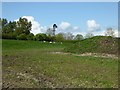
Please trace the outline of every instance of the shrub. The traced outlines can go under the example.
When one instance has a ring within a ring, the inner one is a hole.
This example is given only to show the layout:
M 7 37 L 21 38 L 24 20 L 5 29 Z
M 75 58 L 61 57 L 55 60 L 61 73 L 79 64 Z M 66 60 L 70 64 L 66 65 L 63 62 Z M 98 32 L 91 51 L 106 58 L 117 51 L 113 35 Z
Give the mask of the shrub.
M 27 40 L 33 40 L 34 34 L 33 33 L 29 33 L 31 34 L 27 35 Z
M 26 40 L 27 39 L 27 35 L 23 33 L 23 34 L 18 35 L 16 38 L 16 39 L 21 40 Z
M 16 34 L 12 33 L 3 33 L 2 35 L 2 39 L 16 39 Z
M 47 39 L 47 35 L 42 33 L 38 33 L 40 34 L 36 34 L 34 38 L 34 40 L 41 41 L 46 41 Z

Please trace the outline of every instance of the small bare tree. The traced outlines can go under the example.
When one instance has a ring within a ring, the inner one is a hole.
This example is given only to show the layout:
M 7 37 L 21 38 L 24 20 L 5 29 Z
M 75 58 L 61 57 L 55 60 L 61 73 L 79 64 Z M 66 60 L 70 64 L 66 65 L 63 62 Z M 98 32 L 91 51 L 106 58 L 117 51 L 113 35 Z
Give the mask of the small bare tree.
M 65 39 L 68 40 L 73 40 L 74 35 L 70 32 L 67 32 L 65 35 Z
M 105 36 L 109 36 L 114 37 L 115 35 L 115 31 L 114 33 L 113 28 L 107 28 L 106 33 L 105 31 Z
M 46 34 L 52 36 L 53 34 L 53 29 L 52 28 L 48 28 L 46 32 Z
M 94 36 L 92 32 L 90 32 L 86 34 L 85 37 L 86 38 L 90 38 Z

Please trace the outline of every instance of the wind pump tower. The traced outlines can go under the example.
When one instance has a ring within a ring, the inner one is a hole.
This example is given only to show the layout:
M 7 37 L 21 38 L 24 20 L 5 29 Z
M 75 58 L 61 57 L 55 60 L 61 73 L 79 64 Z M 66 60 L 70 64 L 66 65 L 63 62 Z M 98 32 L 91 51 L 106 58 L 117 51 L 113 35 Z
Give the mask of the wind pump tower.
M 57 25 L 55 23 L 53 26 L 53 36 L 55 36 L 55 31 L 57 27 Z

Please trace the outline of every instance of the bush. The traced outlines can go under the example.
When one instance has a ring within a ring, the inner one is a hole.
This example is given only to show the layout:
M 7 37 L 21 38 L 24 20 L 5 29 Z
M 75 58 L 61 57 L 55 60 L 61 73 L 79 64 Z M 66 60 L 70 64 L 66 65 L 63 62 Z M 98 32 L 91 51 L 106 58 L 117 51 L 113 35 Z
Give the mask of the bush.
M 46 41 L 47 39 L 47 38 L 46 34 L 40 33 L 38 34 L 36 34 L 35 38 L 34 36 L 34 40 L 41 41 Z
M 21 40 L 26 40 L 27 39 L 27 35 L 25 34 L 21 34 L 17 36 L 16 39 Z
M 60 42 L 64 41 L 64 37 L 63 34 L 60 33 L 56 35 L 55 38 L 56 41 Z
M 16 34 L 12 33 L 3 33 L 2 35 L 2 39 L 16 39 Z
M 31 34 L 27 35 L 27 40 L 33 40 L 34 34 L 33 33 L 29 33 Z

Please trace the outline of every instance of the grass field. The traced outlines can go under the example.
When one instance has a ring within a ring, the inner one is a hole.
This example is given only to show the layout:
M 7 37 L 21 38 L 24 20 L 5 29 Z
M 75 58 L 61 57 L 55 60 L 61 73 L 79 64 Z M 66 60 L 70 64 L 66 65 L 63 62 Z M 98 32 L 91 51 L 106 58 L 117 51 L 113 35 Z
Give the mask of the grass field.
M 58 53 L 55 52 L 63 52 L 63 49 L 69 45 L 71 43 L 62 43 L 64 44 L 57 43 L 53 44 L 40 42 L 38 41 L 28 41 L 8 40 L 3 40 L 2 43 L 2 59 L 3 79 L 3 87 L 8 88 L 46 88 L 96 88 L 117 88 L 118 86 L 118 60 L 114 58 L 92 57 L 94 56 L 76 56 L 72 54 Z

